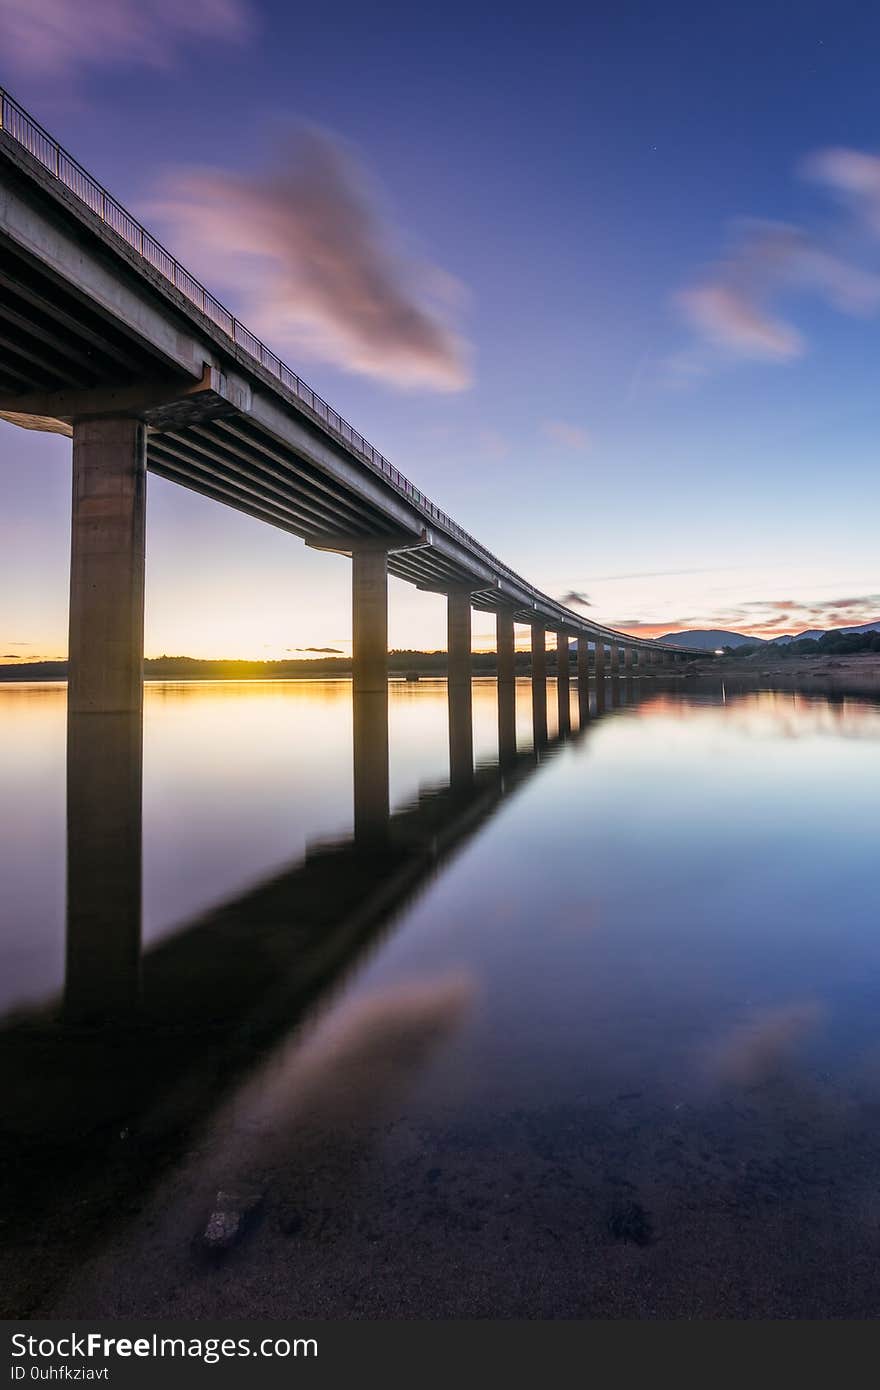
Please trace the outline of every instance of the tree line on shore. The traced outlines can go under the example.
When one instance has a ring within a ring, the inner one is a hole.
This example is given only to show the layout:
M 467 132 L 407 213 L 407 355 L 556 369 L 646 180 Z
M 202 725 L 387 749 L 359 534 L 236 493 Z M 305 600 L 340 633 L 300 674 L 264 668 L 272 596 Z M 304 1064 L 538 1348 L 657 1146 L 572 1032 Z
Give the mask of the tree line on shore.
M 805 655 L 811 656 L 844 655 L 865 652 L 880 652 L 880 632 L 874 631 L 855 633 L 832 631 L 817 639 L 803 638 L 786 643 L 772 643 L 758 642 L 723 648 L 725 656 L 737 659 L 772 653 L 774 657 L 786 658 Z

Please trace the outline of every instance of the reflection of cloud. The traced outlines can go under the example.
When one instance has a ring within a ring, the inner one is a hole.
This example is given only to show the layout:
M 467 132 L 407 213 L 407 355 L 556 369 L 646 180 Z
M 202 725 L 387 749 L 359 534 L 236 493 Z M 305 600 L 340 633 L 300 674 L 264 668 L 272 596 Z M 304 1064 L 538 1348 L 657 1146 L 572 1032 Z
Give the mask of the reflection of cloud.
M 205 167 L 169 173 L 154 212 L 168 224 L 181 254 L 199 264 L 205 277 L 225 284 L 238 295 L 242 312 L 257 333 L 353 371 L 403 386 L 456 391 L 469 383 L 465 345 L 448 325 L 438 303 L 451 297 L 453 283 L 438 271 L 423 267 L 419 286 L 415 268 L 402 260 L 378 215 L 364 179 L 346 151 L 326 134 L 305 126 L 294 131 L 273 167 L 252 174 Z
M 591 602 L 586 594 L 580 591 L 571 590 L 561 595 L 558 601 L 564 605 L 569 606 L 592 607 Z
M 474 995 L 474 986 L 469 974 L 451 974 L 429 983 L 415 981 L 393 986 L 348 1006 L 292 1063 L 288 1077 L 287 1102 L 294 1101 L 313 1118 L 317 1113 L 332 1124 L 373 1121 L 379 1113 L 393 1106 L 401 1091 L 427 1061 L 431 1053 L 457 1026 Z
M 234 1104 L 235 1119 L 222 1115 L 217 1130 L 224 1138 L 213 1179 L 215 1187 L 249 1186 L 254 1174 L 299 1160 L 310 1172 L 316 1148 L 340 1157 L 362 1148 L 376 1133 L 436 1049 L 452 1034 L 475 995 L 471 976 L 457 972 L 430 982 L 404 982 L 343 1006 L 306 1043 L 294 1042 Z
M 585 451 L 590 446 L 590 437 L 586 430 L 579 426 L 562 420 L 546 420 L 542 427 L 544 434 L 556 442 L 568 448 L 579 451 Z
M 785 1069 L 797 1047 L 816 1028 L 824 1013 L 823 1007 L 813 1000 L 758 1011 L 720 1040 L 710 1058 L 710 1072 L 715 1080 L 745 1086 L 757 1085 L 777 1075 Z
M 241 42 L 248 37 L 254 20 L 246 0 L 188 0 L 184 5 L 172 0 L 92 0 L 80 5 L 67 0 L 0 0 L 0 24 L 4 40 L 4 56 L 12 67 L 31 73 L 55 75 L 83 67 L 129 63 L 161 69 L 171 67 L 177 47 L 190 40 L 221 39 Z

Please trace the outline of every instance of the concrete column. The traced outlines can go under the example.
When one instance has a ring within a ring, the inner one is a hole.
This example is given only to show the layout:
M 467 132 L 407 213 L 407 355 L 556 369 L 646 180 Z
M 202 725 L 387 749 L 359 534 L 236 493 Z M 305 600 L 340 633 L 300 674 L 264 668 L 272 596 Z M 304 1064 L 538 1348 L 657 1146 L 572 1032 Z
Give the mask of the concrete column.
M 597 684 L 604 680 L 605 670 L 605 645 L 604 641 L 598 640 L 595 644 L 595 672 Z
M 630 647 L 624 647 L 624 670 L 627 678 L 632 678 L 633 668 L 634 649 Z
M 571 724 L 570 713 L 570 682 L 569 637 L 567 633 L 558 631 L 556 635 L 558 727 L 560 736 L 570 731 Z
M 354 834 L 357 845 L 370 850 L 385 848 L 388 842 L 390 809 L 389 782 L 388 685 L 381 691 L 353 691 L 353 763 Z
M 146 428 L 142 422 L 122 416 L 76 421 L 73 428 L 73 479 L 69 646 L 68 710 L 73 713 L 141 714 L 143 699 L 143 638 L 146 482 Z
M 620 670 L 619 647 L 616 642 L 611 642 L 610 647 L 610 672 L 612 677 L 619 677 Z
M 457 685 L 470 684 L 471 678 L 471 600 L 470 591 L 455 591 L 448 593 L 448 620 L 447 624 L 448 678 L 449 683 Z
M 388 662 L 387 645 L 387 555 L 384 549 L 366 547 L 352 551 L 353 616 L 353 687 L 355 694 L 387 693 Z
M 499 609 L 496 615 L 497 691 L 498 711 L 498 734 L 499 762 L 504 766 L 516 757 L 516 732 L 515 643 L 514 620 L 511 610 Z
M 535 748 L 547 743 L 547 702 L 546 679 L 546 643 L 545 630 L 542 623 L 532 623 L 531 628 L 532 703 L 533 713 L 533 732 Z
M 582 632 L 578 638 L 577 665 L 579 721 L 582 728 L 589 719 L 589 649 L 588 640 Z
M 447 687 L 449 722 L 450 775 L 453 786 L 464 786 L 472 780 L 473 768 L 472 699 L 471 676 L 471 596 L 468 590 L 455 590 L 448 593 Z
M 139 999 L 142 879 L 142 721 L 140 710 L 121 714 L 69 714 L 67 732 L 67 880 L 64 1012 L 68 1021 L 81 1025 L 125 1020 L 136 1010 Z

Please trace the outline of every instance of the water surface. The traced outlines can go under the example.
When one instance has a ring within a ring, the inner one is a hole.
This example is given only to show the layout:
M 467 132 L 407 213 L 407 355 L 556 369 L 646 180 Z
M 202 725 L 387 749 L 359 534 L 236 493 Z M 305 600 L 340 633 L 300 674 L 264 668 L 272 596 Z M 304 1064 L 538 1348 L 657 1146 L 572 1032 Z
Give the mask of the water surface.
M 147 686 L 143 784 L 142 1002 L 113 1027 L 59 1023 L 65 968 L 65 688 L 0 686 L 1 1069 L 8 1101 L 5 1280 L 10 1311 L 92 1315 L 562 1316 L 875 1315 L 880 1305 L 880 1100 L 877 788 L 880 783 L 880 708 L 864 702 L 675 685 L 611 683 L 572 736 L 533 750 L 529 683 L 517 685 L 517 757 L 499 769 L 495 682 L 473 682 L 474 779 L 450 787 L 445 682 L 390 687 L 390 836 L 368 852 L 353 842 L 351 692 L 344 681 Z M 221 1251 L 203 1238 L 220 1204 L 238 1235 Z

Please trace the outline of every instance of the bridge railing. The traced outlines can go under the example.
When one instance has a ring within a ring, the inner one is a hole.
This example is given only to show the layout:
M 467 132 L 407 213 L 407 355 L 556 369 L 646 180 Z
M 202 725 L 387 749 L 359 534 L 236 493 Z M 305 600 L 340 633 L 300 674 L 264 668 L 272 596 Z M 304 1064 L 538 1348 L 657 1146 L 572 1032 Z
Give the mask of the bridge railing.
M 502 561 L 419 490 L 343 417 L 249 330 L 193 276 L 34 119 L 4 89 L 0 88 L 0 129 L 28 151 L 40 164 L 234 342 L 282 384 L 308 411 L 375 472 L 381 475 L 429 520 L 466 545 L 494 569 L 534 595 L 536 602 L 548 603 L 598 637 L 609 639 L 625 635 L 585 621 L 544 595 Z

